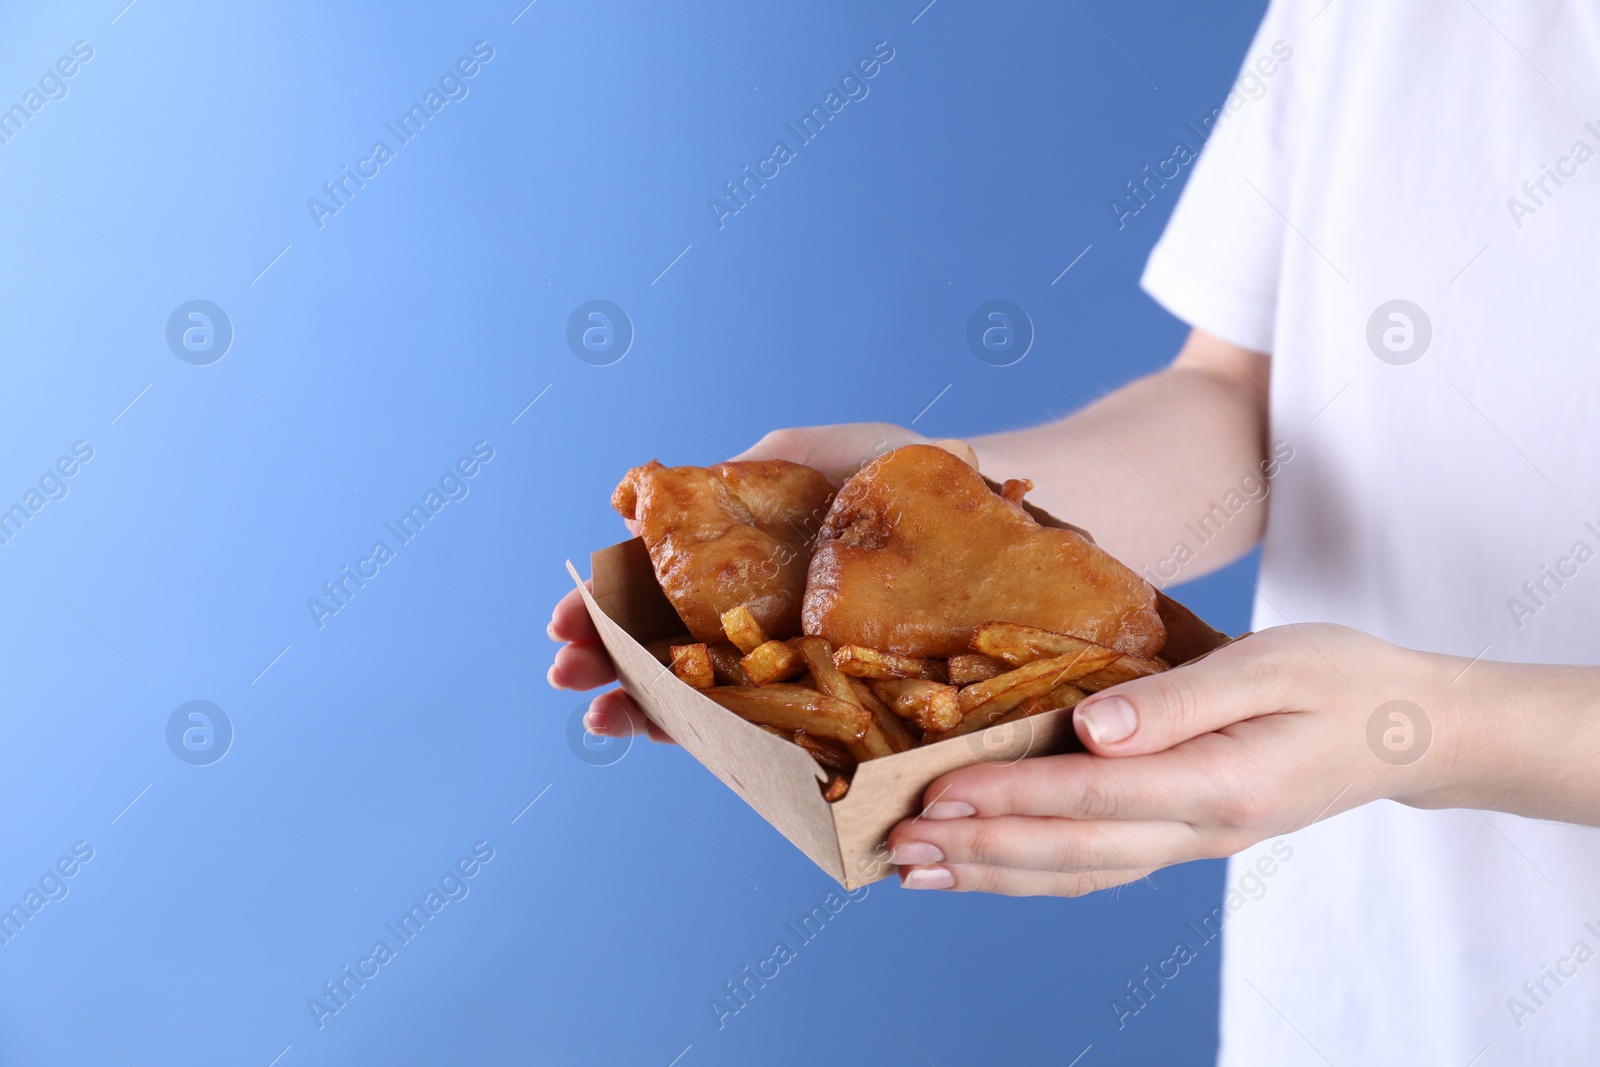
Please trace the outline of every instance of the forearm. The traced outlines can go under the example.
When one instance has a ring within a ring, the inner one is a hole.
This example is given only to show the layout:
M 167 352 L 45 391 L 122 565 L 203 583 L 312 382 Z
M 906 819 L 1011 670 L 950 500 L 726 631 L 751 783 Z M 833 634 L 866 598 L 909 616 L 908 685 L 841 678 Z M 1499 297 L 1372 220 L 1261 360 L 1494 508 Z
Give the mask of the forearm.
M 996 479 L 1029 477 L 1036 486 L 1029 499 L 1055 515 L 1091 531 L 1104 548 L 1162 584 L 1193 578 L 1236 560 L 1259 540 L 1265 524 L 1265 470 L 1275 466 L 1266 437 L 1266 359 L 1197 332 L 1171 367 L 1126 386 L 1065 419 L 1047 425 L 972 439 L 985 473 Z
M 1471 807 L 1508 812 L 1532 818 L 1600 826 L 1600 667 L 1482 662 L 1459 661 L 1464 672 L 1447 684 L 1439 702 L 1452 732 L 1436 773 L 1439 780 L 1428 794 L 1411 802 L 1424 807 Z

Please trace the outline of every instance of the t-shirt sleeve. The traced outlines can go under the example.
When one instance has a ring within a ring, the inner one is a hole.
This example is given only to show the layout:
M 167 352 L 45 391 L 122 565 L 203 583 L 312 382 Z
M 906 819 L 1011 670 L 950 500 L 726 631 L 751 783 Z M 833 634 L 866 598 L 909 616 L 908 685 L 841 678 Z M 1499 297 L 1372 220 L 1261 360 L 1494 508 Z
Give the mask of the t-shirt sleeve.
M 1302 21 L 1294 0 L 1272 0 L 1233 88 L 1220 109 L 1168 225 L 1150 256 L 1140 282 L 1145 291 L 1167 310 L 1190 325 L 1248 349 L 1268 353 L 1273 350 L 1278 284 L 1293 185 L 1290 145 L 1304 72 L 1296 65 L 1289 17 Z

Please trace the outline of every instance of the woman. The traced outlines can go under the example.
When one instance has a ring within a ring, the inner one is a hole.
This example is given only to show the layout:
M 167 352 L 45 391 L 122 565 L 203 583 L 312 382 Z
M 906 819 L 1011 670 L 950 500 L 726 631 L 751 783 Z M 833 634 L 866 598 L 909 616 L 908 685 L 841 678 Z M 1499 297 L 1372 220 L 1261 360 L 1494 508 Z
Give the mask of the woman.
M 932 783 L 923 817 L 895 828 L 889 842 L 906 888 L 1071 896 L 1127 882 L 1168 864 L 1229 855 L 1231 893 L 1224 909 L 1222 1064 L 1548 1064 L 1592 1061 L 1600 1026 L 1600 802 L 1600 667 L 1600 541 L 1600 353 L 1593 320 L 1600 200 L 1600 9 L 1593 4 L 1274 0 L 1142 283 L 1193 331 L 1173 364 L 1058 423 L 970 440 L 991 478 L 1031 477 L 1039 505 L 1093 531 L 1102 545 L 1158 584 L 1191 579 L 1234 560 L 1265 539 L 1253 635 L 1189 666 L 1102 692 L 1078 705 L 1075 725 L 1090 752 L 963 769 Z M 861 425 L 777 431 L 746 452 L 834 469 L 919 436 L 894 427 Z M 555 609 L 553 685 L 587 689 L 615 678 L 578 601 L 570 595 Z M 596 733 L 621 734 L 647 725 L 622 692 L 597 699 L 587 722 Z M 1124 218 L 1188 162 L 1179 151 L 1108 207 Z

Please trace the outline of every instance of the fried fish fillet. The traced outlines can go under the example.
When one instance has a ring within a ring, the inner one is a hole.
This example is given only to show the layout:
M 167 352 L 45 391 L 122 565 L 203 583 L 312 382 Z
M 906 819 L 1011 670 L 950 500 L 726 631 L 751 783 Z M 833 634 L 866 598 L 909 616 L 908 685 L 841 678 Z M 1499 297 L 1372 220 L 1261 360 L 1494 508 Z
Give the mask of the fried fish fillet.
M 698 641 L 710 643 L 726 641 L 720 616 L 732 607 L 746 606 L 769 636 L 782 639 L 800 634 L 800 612 L 812 541 L 825 513 L 834 488 L 819 471 L 793 462 L 770 460 L 728 462 L 705 468 L 688 466 L 668 468 L 657 461 L 629 470 L 612 495 L 612 506 L 636 526 L 648 549 L 658 581 L 690 632 Z
M 1019 505 L 1027 483 L 1008 482 L 1005 497 L 994 493 L 973 468 L 939 447 L 912 444 L 888 453 L 862 469 L 839 491 L 823 523 L 812 555 L 803 608 L 804 633 L 825 637 L 836 646 L 854 644 L 914 656 L 944 658 L 967 651 L 975 628 L 1000 619 L 1073 635 L 1125 652 L 1154 657 L 1166 640 L 1154 589 L 1121 563 L 1076 532 L 1042 526 Z

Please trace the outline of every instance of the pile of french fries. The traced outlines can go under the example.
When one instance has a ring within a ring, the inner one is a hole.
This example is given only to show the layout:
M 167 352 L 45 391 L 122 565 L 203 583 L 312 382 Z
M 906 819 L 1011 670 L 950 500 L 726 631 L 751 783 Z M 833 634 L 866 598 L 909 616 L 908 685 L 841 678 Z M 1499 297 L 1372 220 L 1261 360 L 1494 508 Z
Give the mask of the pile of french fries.
M 990 622 L 976 628 L 969 652 L 938 661 L 853 645 L 834 646 L 819 636 L 771 640 L 748 609 L 741 605 L 720 616 L 727 643 L 696 643 L 688 635 L 653 642 L 646 647 L 678 678 L 741 717 L 806 749 L 829 774 L 822 791 L 830 803 L 844 797 L 857 764 L 1052 710 L 1071 707 L 1089 693 L 1168 669 L 1165 662 L 1120 652 L 1078 637 L 1007 622 Z

